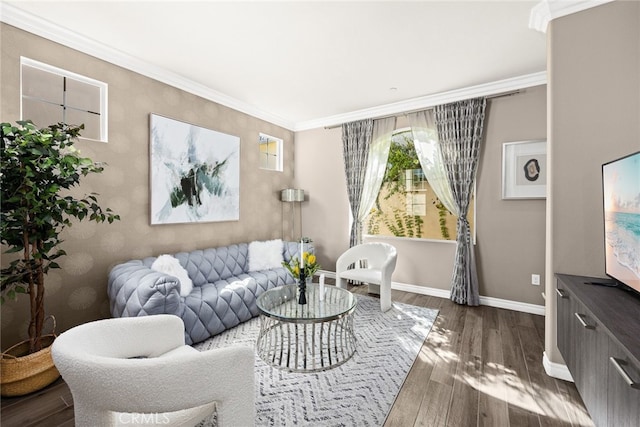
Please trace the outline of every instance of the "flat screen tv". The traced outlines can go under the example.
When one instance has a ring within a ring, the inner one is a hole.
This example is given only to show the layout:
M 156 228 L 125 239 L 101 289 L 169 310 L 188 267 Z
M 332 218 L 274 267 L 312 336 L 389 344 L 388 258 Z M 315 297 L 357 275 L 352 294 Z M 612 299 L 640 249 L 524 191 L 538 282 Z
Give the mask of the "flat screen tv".
M 640 151 L 602 165 L 604 213 L 605 251 L 605 272 L 610 277 L 634 291 L 640 294 Z

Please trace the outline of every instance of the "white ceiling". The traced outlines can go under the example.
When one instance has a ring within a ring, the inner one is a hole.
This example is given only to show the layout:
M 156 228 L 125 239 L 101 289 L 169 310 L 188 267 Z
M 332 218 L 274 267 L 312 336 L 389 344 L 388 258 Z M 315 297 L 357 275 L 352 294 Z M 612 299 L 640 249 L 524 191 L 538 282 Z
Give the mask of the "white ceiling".
M 276 123 L 292 129 L 305 128 L 305 124 L 338 119 L 350 113 L 478 85 L 546 71 L 546 35 L 528 27 L 530 12 L 538 1 L 449 1 L 315 1 L 280 2 L 160 1 L 10 1 L 4 2 L 28 13 L 29 19 L 37 17 L 47 20 L 46 27 L 63 27 L 65 33 L 90 39 L 90 43 L 140 64 L 159 74 L 166 73 L 192 85 L 218 95 L 227 106 L 243 105 Z

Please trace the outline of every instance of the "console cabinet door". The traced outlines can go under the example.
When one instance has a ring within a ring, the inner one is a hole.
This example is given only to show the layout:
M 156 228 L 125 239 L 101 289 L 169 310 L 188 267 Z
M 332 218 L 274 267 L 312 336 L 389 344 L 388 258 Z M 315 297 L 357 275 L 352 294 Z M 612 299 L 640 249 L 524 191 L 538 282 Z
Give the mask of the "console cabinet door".
M 581 303 L 576 302 L 573 323 L 574 338 L 576 343 L 575 356 L 577 362 L 575 383 L 596 426 L 607 426 L 607 387 L 609 339 L 601 324 L 589 314 Z
M 556 289 L 557 307 L 557 344 L 560 351 L 570 372 L 575 372 L 576 365 L 575 352 L 575 342 L 571 330 L 574 325 L 575 320 L 573 318 L 574 309 L 573 304 L 574 299 L 564 286 L 562 282 L 558 280 Z
M 608 361 L 608 387 L 609 391 L 608 400 L 608 426 L 623 427 L 636 427 L 640 426 L 640 366 L 634 364 L 626 354 L 616 343 L 610 340 L 610 358 Z

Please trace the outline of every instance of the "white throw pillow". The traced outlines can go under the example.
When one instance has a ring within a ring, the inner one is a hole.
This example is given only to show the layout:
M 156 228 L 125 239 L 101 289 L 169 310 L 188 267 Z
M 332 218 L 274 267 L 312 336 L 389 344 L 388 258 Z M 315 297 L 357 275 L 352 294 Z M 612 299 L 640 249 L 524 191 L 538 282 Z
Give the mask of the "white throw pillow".
M 275 239 L 277 240 L 263 241 L 255 241 L 250 243 L 248 249 L 249 267 L 249 271 L 255 271 L 272 269 L 282 267 L 283 257 L 283 243 L 281 239 Z
M 180 285 L 180 295 L 184 297 L 188 296 L 191 292 L 193 288 L 193 282 L 189 277 L 187 272 L 181 265 L 178 259 L 170 255 L 161 255 L 151 264 L 151 269 L 173 276 L 179 279 Z

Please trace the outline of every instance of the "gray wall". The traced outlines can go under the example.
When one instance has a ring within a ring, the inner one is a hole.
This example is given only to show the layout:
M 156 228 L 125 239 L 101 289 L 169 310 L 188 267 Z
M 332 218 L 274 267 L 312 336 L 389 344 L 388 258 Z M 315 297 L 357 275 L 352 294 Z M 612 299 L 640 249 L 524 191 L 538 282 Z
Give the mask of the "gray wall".
M 543 286 L 531 286 L 531 274 L 538 274 L 544 277 L 545 219 L 545 200 L 502 200 L 502 148 L 504 142 L 546 139 L 546 86 L 540 86 L 510 97 L 493 99 L 489 104 L 489 119 L 486 125 L 486 142 L 479 167 L 477 183 L 477 254 L 481 295 L 540 305 L 544 304 L 542 297 Z
M 548 277 L 547 295 L 554 295 L 552 273 L 565 273 L 589 276 L 604 277 L 604 245 L 602 209 L 601 164 L 640 149 L 640 2 L 617 1 L 551 21 L 548 33 L 549 130 L 552 182 L 548 221 Z M 551 362 L 563 363 L 556 346 L 556 313 L 555 298 L 547 298 L 546 339 L 546 353 Z
M 61 261 L 62 269 L 51 271 L 46 280 L 46 312 L 57 317 L 59 332 L 81 323 L 109 316 L 108 300 L 106 295 L 107 273 L 113 264 L 131 259 L 262 239 L 279 238 L 282 232 L 282 208 L 278 197 L 280 189 L 290 187 L 293 181 L 293 132 L 228 108 L 7 25 L 0 24 L 1 50 L 1 97 L 0 116 L 3 122 L 19 120 L 19 57 L 23 56 L 109 83 L 109 143 L 80 141 L 77 145 L 83 155 L 109 163 L 103 174 L 87 177 L 80 191 L 99 193 L 102 206 L 113 208 L 123 219 L 111 225 L 80 222 L 69 229 L 62 247 L 69 255 Z M 149 116 L 151 112 L 241 137 L 241 169 L 240 220 L 235 222 L 149 226 Z M 28 298 L 2 305 L 2 347 L 6 348 L 26 336 Z M 259 170 L 258 143 L 259 131 L 284 139 L 284 173 Z
M 482 149 L 477 182 L 477 250 L 481 295 L 532 304 L 543 305 L 542 286 L 530 286 L 530 273 L 544 275 L 545 200 L 513 200 L 505 201 L 501 199 L 501 173 L 502 145 L 506 142 L 546 138 L 546 86 L 528 88 L 521 94 L 489 100 L 485 128 L 485 140 Z M 320 255 L 319 260 L 324 269 L 334 271 L 336 258 L 348 247 L 349 223 L 349 209 L 345 182 L 340 128 L 298 131 L 295 138 L 296 152 L 296 186 L 308 191 L 309 201 L 303 205 L 303 234 L 314 239 Z M 394 282 L 449 290 L 455 247 L 455 243 L 390 238 L 385 240 L 396 246 L 399 254 L 397 267 L 393 277 Z M 399 117 L 397 128 L 407 126 L 406 119 Z

